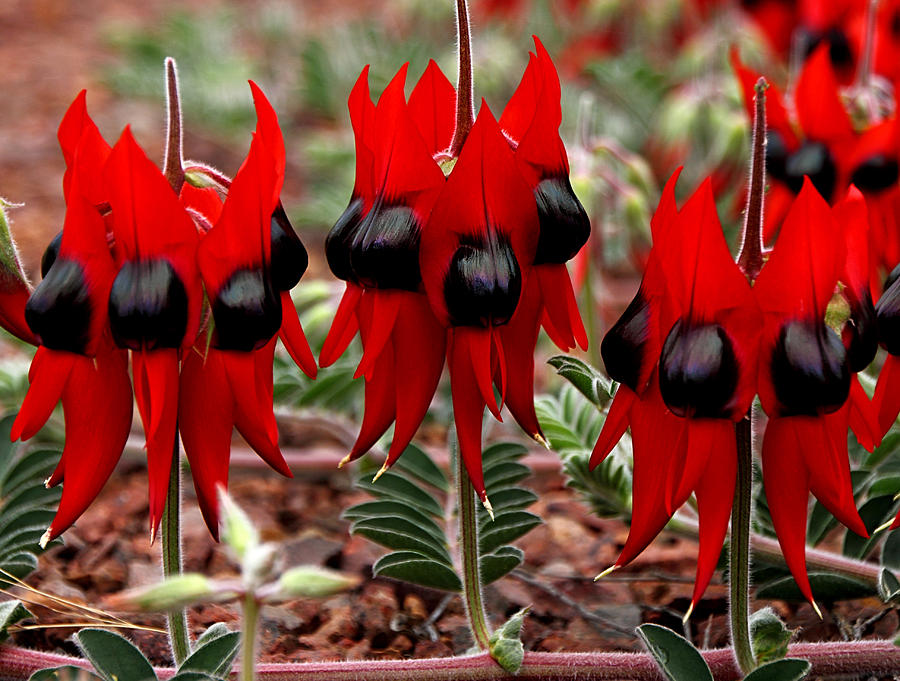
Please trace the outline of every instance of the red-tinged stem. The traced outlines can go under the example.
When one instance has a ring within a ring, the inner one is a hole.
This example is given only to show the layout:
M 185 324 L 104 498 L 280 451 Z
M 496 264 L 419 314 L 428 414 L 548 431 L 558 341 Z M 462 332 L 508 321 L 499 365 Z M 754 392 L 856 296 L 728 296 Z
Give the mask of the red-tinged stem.
M 731 521 L 729 548 L 729 610 L 732 644 L 736 663 L 746 676 L 757 666 L 750 633 L 750 532 L 752 497 L 752 408 L 747 416 L 735 425 L 735 431 L 738 465 Z
M 164 175 L 176 194 L 180 194 L 181 189 L 184 182 L 183 156 L 182 120 L 177 69 L 174 59 L 170 57 L 165 60 L 166 82 L 167 126 L 166 145 L 164 163 Z
M 362 678 L 372 681 L 455 681 L 459 679 L 493 681 L 549 681 L 556 679 L 563 681 L 664 681 L 652 657 L 643 653 L 601 652 L 595 653 L 552 653 L 526 652 L 522 668 L 515 677 L 507 673 L 486 653 L 450 658 L 342 661 L 298 663 L 264 663 L 257 666 L 256 673 L 258 681 L 295 681 L 302 678 L 311 681 L 353 681 Z M 900 649 L 888 640 L 865 640 L 848 642 L 802 643 L 789 645 L 788 656 L 806 659 L 813 665 L 808 678 L 834 679 L 863 676 L 890 677 L 900 674 Z M 69 665 L 90 668 L 85 660 L 64 655 L 34 651 L 0 644 L 0 679 L 24 680 L 39 669 Z M 736 681 L 741 678 L 729 648 L 700 651 L 717 681 Z M 172 668 L 157 668 L 157 676 L 164 681 L 175 674 Z
M 765 162 L 766 132 L 765 91 L 768 85 L 764 78 L 760 77 L 755 86 L 755 110 L 750 168 L 750 180 L 747 205 L 745 211 L 742 240 L 737 262 L 743 272 L 752 283 L 763 267 L 763 204 L 765 188 Z
M 458 42 L 458 59 L 457 106 L 455 130 L 449 150 L 451 157 L 457 157 L 474 123 L 474 89 L 471 44 L 471 33 L 469 23 L 469 14 L 467 0 L 456 0 L 456 11 Z
M 179 575 L 183 572 L 180 528 L 181 496 L 180 450 L 178 436 L 176 434 L 167 495 L 161 525 L 161 547 L 164 578 L 168 578 Z M 191 653 L 186 610 L 183 608 L 167 613 L 167 625 L 169 636 L 170 647 L 176 666 L 181 664 Z

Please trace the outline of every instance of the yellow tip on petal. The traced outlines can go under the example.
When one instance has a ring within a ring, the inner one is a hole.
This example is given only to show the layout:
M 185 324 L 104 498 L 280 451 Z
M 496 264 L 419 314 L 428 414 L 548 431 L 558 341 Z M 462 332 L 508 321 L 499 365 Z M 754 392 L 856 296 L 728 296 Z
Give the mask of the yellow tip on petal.
M 619 566 L 614 564 L 597 575 L 594 579 L 595 582 L 600 580 L 611 573 L 619 568 Z
M 338 469 L 342 468 L 345 464 L 349 463 L 351 459 L 351 456 L 352 455 L 348 454 L 342 458 L 338 464 Z
M 41 549 L 45 549 L 51 538 L 51 530 L 48 526 L 48 528 L 45 532 L 41 537 L 39 541 L 39 545 Z
M 44 480 L 43 484 L 46 489 L 50 489 L 50 483 L 51 479 L 49 476 L 48 478 Z
M 694 608 L 694 604 L 695 603 L 691 602 L 685 614 L 683 615 L 682 620 L 683 624 L 686 624 L 690 618 L 693 612 Z
M 151 546 L 154 544 L 156 536 L 156 527 L 154 526 L 150 528 L 150 537 L 149 541 Z
M 894 521 L 892 520 L 891 520 L 878 527 L 873 531 L 873 535 L 881 532 L 886 530 L 890 528 Z
M 544 436 L 540 433 L 536 433 L 532 435 L 533 439 L 543 446 L 548 450 L 551 450 L 551 446 L 548 440 L 544 438 Z
M 488 513 L 493 523 L 495 517 L 492 505 L 486 496 L 482 503 L 485 509 Z
M 378 480 L 388 469 L 388 468 L 387 464 L 383 464 L 379 471 L 377 473 L 373 478 L 372 482 L 374 483 L 378 481 Z
M 898 492 L 898 493 L 894 495 L 893 500 L 895 501 L 899 499 L 900 499 L 900 492 Z
M 820 609 L 816 602 L 813 600 L 811 604 L 813 608 L 820 620 L 824 619 Z

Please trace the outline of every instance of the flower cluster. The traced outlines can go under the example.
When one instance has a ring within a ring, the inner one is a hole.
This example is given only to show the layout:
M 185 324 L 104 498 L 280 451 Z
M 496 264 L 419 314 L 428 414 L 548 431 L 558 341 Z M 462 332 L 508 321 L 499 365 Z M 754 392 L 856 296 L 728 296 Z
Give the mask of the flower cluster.
M 422 420 L 439 381 L 446 356 L 450 371 L 453 405 L 461 454 L 477 494 L 487 503 L 481 469 L 481 422 L 485 406 L 499 419 L 503 402 L 528 434 L 543 442 L 533 405 L 533 352 L 540 325 L 564 351 L 587 342 L 565 263 L 579 251 L 589 237 L 590 223 L 569 182 L 567 156 L 558 131 L 561 120 L 559 79 L 548 53 L 535 37 L 536 47 L 517 90 L 498 121 L 484 102 L 460 149 L 451 149 L 451 141 L 460 138 L 456 99 L 472 95 L 457 91 L 432 61 L 406 101 L 403 90 L 407 67 L 403 66 L 374 105 L 368 92 L 368 67 L 364 69 L 348 101 L 356 142 L 356 180 L 350 203 L 328 236 L 325 253 L 333 273 L 346 282 L 346 290 L 319 359 L 322 366 L 332 364 L 359 330 L 365 351 L 356 374 L 366 378 L 366 408 L 360 434 L 346 461 L 360 457 L 396 421 L 393 439 L 383 470 L 402 454 Z
M 863 536 L 867 531 L 856 510 L 850 478 L 846 431 L 852 427 L 862 445 L 871 450 L 881 440 L 874 409 L 854 375 L 872 361 L 877 345 L 871 299 L 867 295 L 866 204 L 859 191 L 852 191 L 832 209 L 807 178 L 788 212 L 771 255 L 752 287 L 731 256 L 720 227 L 709 180 L 678 210 L 673 194 L 677 172 L 668 182 L 652 222 L 653 246 L 639 293 L 602 343 L 601 352 L 609 374 L 621 383 L 592 456 L 592 467 L 604 459 L 630 424 L 634 451 L 634 502 L 630 535 L 615 567 L 625 565 L 637 556 L 692 493 L 696 493 L 700 522 L 700 553 L 692 605 L 701 597 L 719 558 L 733 502 L 737 464 L 734 424 L 745 417 L 756 394 L 769 418 L 762 447 L 763 475 L 769 510 L 789 568 L 806 598 L 813 600 L 804 562 L 807 502 L 810 490 L 841 522 Z M 837 322 L 825 311 L 836 296 L 847 313 Z
M 87 113 L 85 91 L 76 98 L 59 127 L 59 139 L 67 167 L 63 185 L 67 207 L 63 230 L 53 241 L 42 259 L 42 279 L 25 306 L 25 318 L 40 343 L 29 372 L 30 388 L 12 429 L 12 439 L 33 437 L 61 399 L 65 417 L 66 439 L 62 457 L 47 484 L 65 483 L 58 511 L 42 541 L 56 537 L 78 518 L 104 485 L 124 448 L 131 426 L 134 394 L 146 434 L 151 538 L 162 517 L 178 433 L 182 435 L 203 514 L 213 536 L 217 536 L 217 486 L 226 484 L 233 425 L 272 468 L 291 475 L 278 447 L 278 434 L 272 410 L 272 355 L 278 334 L 305 372 L 315 375 L 316 366 L 288 292 L 306 271 L 307 254 L 287 219 L 279 199 L 285 168 L 284 146 L 274 109 L 251 81 L 258 122 L 249 153 L 222 200 L 225 187 L 199 188 L 185 181 L 179 158 L 179 178 L 166 177 L 147 157 L 127 128 L 111 148 Z

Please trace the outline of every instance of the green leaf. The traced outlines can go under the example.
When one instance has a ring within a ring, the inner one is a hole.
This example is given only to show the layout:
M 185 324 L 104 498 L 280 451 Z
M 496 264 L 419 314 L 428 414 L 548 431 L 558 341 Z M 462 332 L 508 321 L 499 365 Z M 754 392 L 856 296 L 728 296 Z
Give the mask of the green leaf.
M 745 677 L 744 681 L 799 681 L 805 677 L 809 672 L 811 668 L 811 664 L 805 660 L 794 658 L 787 658 L 767 663 L 754 670 Z
M 522 444 L 513 442 L 498 442 L 490 445 L 483 450 L 482 459 L 485 470 L 502 461 L 515 461 L 521 458 L 528 453 L 528 449 Z
M 343 518 L 353 521 L 370 518 L 392 517 L 404 519 L 416 525 L 430 534 L 437 542 L 442 544 L 446 541 L 443 529 L 431 517 L 414 507 L 395 500 L 365 502 L 351 507 L 342 514 Z
M 597 407 L 601 407 L 608 403 L 612 397 L 612 381 L 608 378 L 580 359 L 565 355 L 558 355 L 549 359 L 548 363 L 556 369 L 558 374 L 570 382 Z
M 7 632 L 8 627 L 22 620 L 32 616 L 32 613 L 28 611 L 20 601 L 15 600 L 0 602 L 0 642 L 7 640 L 9 636 Z
M 830 602 L 860 598 L 876 595 L 876 591 L 871 585 L 856 579 L 837 574 L 813 572 L 809 574 L 810 583 L 814 594 L 823 601 Z M 756 592 L 756 598 L 775 599 L 802 602 L 806 600 L 791 576 L 786 576 L 758 586 Z
M 75 634 L 74 639 L 81 651 L 105 681 L 149 681 L 157 678 L 149 662 L 135 645 L 119 634 L 99 629 L 85 628 Z
M 489 496 L 493 491 L 508 487 L 515 484 L 528 477 L 531 473 L 530 469 L 526 466 L 517 462 L 505 461 L 484 469 L 484 478 L 485 488 Z
M 900 601 L 900 581 L 889 569 L 884 568 L 879 575 L 878 586 L 879 596 L 887 603 Z
M 889 532 L 882 546 L 881 557 L 881 565 L 894 569 L 900 570 L 900 533 L 896 532 Z
M 401 518 L 391 517 L 367 518 L 354 522 L 350 529 L 351 534 L 360 534 L 385 547 L 395 550 L 413 551 L 433 558 L 448 565 L 453 565 L 447 546 L 436 542 L 429 533 L 413 523 Z
M 534 503 L 538 500 L 538 496 L 530 490 L 518 487 L 510 487 L 490 494 L 490 500 L 495 513 L 510 510 L 520 510 L 526 508 Z
M 512 546 L 502 546 L 494 552 L 481 556 L 480 565 L 480 570 L 483 584 L 489 584 L 504 576 L 524 562 L 524 554 L 519 548 Z
M 522 536 L 541 523 L 540 517 L 530 512 L 517 510 L 496 514 L 493 521 L 488 520 L 482 528 L 479 538 L 479 549 L 482 554 L 489 554 L 504 545 Z
M 43 669 L 36 671 L 29 677 L 28 681 L 102 681 L 100 677 L 83 668 L 71 665 L 66 665 L 58 667 Z
M 224 635 L 231 633 L 227 625 L 221 621 L 213 624 L 204 632 L 199 636 L 195 642 L 195 648 L 199 648 L 205 645 L 209 642 Z
M 356 482 L 356 486 L 378 498 L 392 498 L 415 506 L 427 513 L 438 518 L 443 517 L 443 509 L 430 494 L 400 475 L 391 471 L 387 471 L 374 484 L 367 476 L 359 478 Z
M 386 576 L 424 586 L 446 591 L 459 592 L 463 589 L 461 580 L 451 567 L 420 553 L 407 551 L 400 551 L 386 554 L 373 565 L 373 575 L 378 576 Z
M 714 681 L 708 666 L 698 650 L 684 638 L 668 628 L 653 624 L 645 624 L 638 627 L 636 631 L 640 637 L 666 677 L 671 681 Z
M 771 608 L 765 607 L 753 613 L 750 619 L 750 633 L 755 657 L 759 663 L 763 663 L 781 659 L 787 655 L 789 642 L 793 635 L 793 631 L 787 628 L 785 624 Z
M 512 674 L 516 674 L 520 669 L 524 659 L 524 648 L 520 637 L 522 625 L 529 608 L 527 607 L 517 612 L 499 628 L 492 633 L 489 640 L 489 648 L 491 656 L 503 669 Z
M 238 653 L 240 646 L 240 632 L 228 632 L 205 639 L 198 639 L 196 648 L 177 670 L 179 674 L 186 672 L 198 672 L 217 678 L 225 678 L 230 670 L 233 662 Z
M 868 499 L 859 510 L 859 514 L 869 533 L 869 538 L 861 537 L 853 532 L 848 530 L 845 535 L 843 547 L 843 554 L 853 558 L 864 559 L 883 535 L 881 533 L 875 534 L 874 530 L 885 522 L 889 516 L 893 514 L 894 502 L 892 496 L 881 496 Z
M 60 452 L 55 450 L 41 449 L 32 451 L 26 456 L 13 463 L 4 476 L 0 487 L 5 495 L 9 491 L 18 489 L 25 484 L 31 484 L 37 481 L 43 486 L 43 482 L 52 472 L 60 458 Z
M 444 492 L 449 491 L 449 481 L 444 473 L 423 450 L 414 444 L 409 444 L 394 465 L 394 469 L 399 469 L 420 480 Z
M 187 671 L 183 672 L 179 672 L 170 678 L 168 681 L 220 681 L 225 677 L 221 676 L 213 676 L 204 672 L 192 671 Z

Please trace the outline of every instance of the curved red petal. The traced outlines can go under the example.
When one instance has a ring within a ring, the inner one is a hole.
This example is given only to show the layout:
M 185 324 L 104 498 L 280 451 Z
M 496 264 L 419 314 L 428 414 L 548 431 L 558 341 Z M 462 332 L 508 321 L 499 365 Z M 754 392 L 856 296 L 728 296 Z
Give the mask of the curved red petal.
M 798 143 L 779 89 L 771 83 L 771 81 L 766 93 L 765 107 L 767 128 L 778 132 L 783 138 L 789 150 L 795 149 Z M 749 120 L 753 121 L 755 113 L 755 86 L 761 74 L 756 73 L 745 66 L 741 61 L 736 46 L 730 50 L 730 60 L 741 87 L 745 107 Z
M 487 499 L 483 473 L 481 443 L 482 420 L 485 402 L 473 369 L 470 344 L 459 337 L 460 332 L 469 330 L 462 328 L 455 328 L 450 331 L 448 343 L 448 365 L 450 373 L 452 399 L 459 451 L 470 480 L 479 498 L 483 501 Z
M 804 64 L 797 82 L 795 94 L 798 121 L 808 139 L 834 144 L 851 141 L 855 137 L 852 124 L 840 96 L 838 83 L 829 56 L 829 45 L 823 41 L 813 52 Z
M 29 371 L 30 386 L 11 429 L 11 441 L 31 439 L 46 422 L 56 405 L 62 397 L 67 380 L 79 356 L 73 353 L 51 350 L 42 346 L 37 349 Z
M 372 289 L 365 292 L 364 300 L 371 309 L 371 322 L 366 328 L 367 332 L 363 340 L 363 355 L 353 378 L 370 375 L 377 359 L 385 350 L 386 344 L 392 335 L 404 292 L 391 290 Z
M 282 316 L 282 325 L 279 332 L 279 336 L 292 359 L 308 377 L 315 379 L 318 370 L 314 356 L 302 328 L 297 311 L 289 292 L 284 290 L 281 294 Z
M 366 64 L 350 93 L 348 104 L 355 142 L 356 170 L 353 196 L 364 198 L 366 211 L 370 208 L 375 194 L 375 107 L 371 99 L 368 82 L 369 66 Z
M 429 60 L 428 66 L 410 94 L 408 105 L 409 111 L 430 151 L 435 155 L 448 149 L 455 129 L 455 118 L 456 94 L 454 86 L 443 73 L 434 60 Z
M 333 364 L 346 349 L 358 330 L 359 326 L 357 319 L 356 310 L 363 292 L 361 287 L 351 282 L 347 282 L 344 293 L 339 304 L 330 328 L 322 347 L 319 358 L 319 365 L 324 368 Z
M 848 401 L 849 405 L 848 418 L 850 427 L 859 442 L 867 451 L 871 452 L 881 444 L 882 434 L 877 408 L 869 398 L 855 374 L 851 379 L 850 392 Z
M 603 461 L 621 439 L 629 425 L 631 416 L 631 410 L 638 398 L 636 394 L 624 384 L 620 384 L 608 412 L 600 434 L 592 452 L 588 468 L 592 470 Z
M 873 400 L 873 407 L 877 414 L 881 434 L 885 435 L 893 425 L 900 411 L 900 357 L 888 355 L 880 372 Z
M 502 326 L 498 330 L 503 347 L 506 365 L 506 381 L 505 402 L 508 409 L 522 429 L 534 439 L 544 438 L 536 416 L 534 404 L 534 351 L 538 336 L 541 319 L 541 301 L 537 277 L 531 277 L 526 284 L 515 314 L 508 324 Z M 494 377 L 496 382 L 499 374 L 495 370 Z

